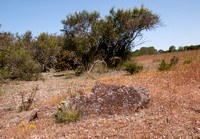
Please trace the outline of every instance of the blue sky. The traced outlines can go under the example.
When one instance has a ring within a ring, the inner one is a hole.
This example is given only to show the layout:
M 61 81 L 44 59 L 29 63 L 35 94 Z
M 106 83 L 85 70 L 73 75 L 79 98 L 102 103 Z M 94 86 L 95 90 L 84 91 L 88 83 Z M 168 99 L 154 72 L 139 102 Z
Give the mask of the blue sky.
M 167 50 L 172 44 L 178 48 L 180 46 L 200 44 L 200 7 L 200 0 L 1 0 L 0 3 L 1 6 L 0 11 L 0 24 L 2 24 L 0 31 L 9 31 L 13 33 L 17 32 L 21 34 L 25 33 L 27 30 L 31 30 L 34 36 L 36 36 L 43 32 L 54 33 L 61 34 L 60 29 L 64 28 L 60 20 L 65 19 L 67 14 L 72 14 L 76 11 L 81 11 L 83 10 L 92 11 L 96 10 L 100 12 L 101 16 L 103 17 L 108 14 L 111 7 L 127 9 L 135 7 L 140 7 L 141 4 L 144 4 L 144 7 L 150 9 L 154 13 L 159 15 L 163 25 L 151 31 L 143 32 L 144 36 L 146 42 L 139 46 L 133 49 L 138 49 L 141 47 L 146 46 L 144 47 L 153 46 L 158 50 L 160 49 Z

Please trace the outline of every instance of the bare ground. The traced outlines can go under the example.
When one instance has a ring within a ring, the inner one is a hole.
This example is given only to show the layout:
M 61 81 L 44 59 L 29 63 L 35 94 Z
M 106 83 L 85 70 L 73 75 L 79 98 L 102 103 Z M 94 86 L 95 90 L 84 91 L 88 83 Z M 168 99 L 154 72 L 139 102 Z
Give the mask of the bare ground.
M 188 52 L 175 53 L 138 57 L 133 59 L 141 64 L 145 65 L 144 71 L 138 74 L 130 75 L 123 71 L 116 71 L 112 73 L 85 75 L 68 79 L 63 76 L 58 77 L 52 76 L 56 73 L 43 73 L 43 80 L 26 82 L 22 81 L 11 81 L 0 86 L 0 138 L 199 138 L 200 136 L 200 51 L 190 51 Z M 55 123 L 54 115 L 57 110 L 57 103 L 64 98 L 69 97 L 71 92 L 81 92 L 85 94 L 89 93 L 96 79 L 103 83 L 118 85 L 121 84 L 135 87 L 139 86 L 146 87 L 149 92 L 151 98 L 151 102 L 148 108 L 139 110 L 140 111 L 130 114 L 123 114 L 115 115 L 83 117 L 76 123 L 62 124 Z M 18 108 L 21 102 L 20 92 L 24 91 L 28 94 L 37 84 L 39 89 L 36 95 L 34 103 L 30 109 L 39 109 L 38 115 L 38 119 L 28 123 L 28 117 L 31 111 L 32 110 L 20 112 L 19 113 Z M 179 56 L 179 64 L 170 71 L 160 72 L 156 70 L 161 59 L 165 59 L 168 61 L 174 55 Z M 183 65 L 184 60 L 188 60 L 189 59 L 193 60 L 191 64 Z

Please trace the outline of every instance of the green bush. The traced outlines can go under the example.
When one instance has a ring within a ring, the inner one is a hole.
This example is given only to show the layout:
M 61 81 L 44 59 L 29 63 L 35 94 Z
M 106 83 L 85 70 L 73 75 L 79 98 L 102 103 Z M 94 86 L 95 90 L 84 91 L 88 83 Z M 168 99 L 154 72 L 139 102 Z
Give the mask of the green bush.
M 107 64 L 108 64 L 110 68 L 116 68 L 122 63 L 122 59 L 119 57 L 114 57 L 109 59 Z
M 158 67 L 159 71 L 165 71 L 169 70 L 178 63 L 179 59 L 178 57 L 174 56 L 172 56 L 174 57 L 170 59 L 170 64 L 166 63 L 165 59 L 164 61 L 163 59 L 162 61 L 159 65 L 159 69 Z
M 34 40 L 30 46 L 29 52 L 33 57 L 35 61 L 40 64 L 41 67 L 43 72 L 49 71 L 51 68 L 56 69 L 57 59 L 56 55 L 57 56 L 60 50 L 61 45 L 60 42 L 62 42 L 62 41 L 59 36 L 55 37 L 57 36 L 50 35 L 47 33 L 41 33 L 37 38 L 37 40 Z
M 171 64 L 167 64 L 165 60 L 161 60 L 163 61 L 159 64 L 159 70 L 161 71 L 170 70 L 171 68 Z
M 78 70 L 75 70 L 75 76 L 79 76 L 84 72 L 80 69 L 76 69 Z
M 170 59 L 170 65 L 173 66 L 177 64 L 179 60 L 179 58 L 175 56 L 172 56 L 174 57 Z
M 80 109 L 76 106 L 69 105 L 68 107 L 63 107 L 59 109 L 59 110 L 55 115 L 56 122 L 62 123 L 62 122 L 66 123 L 65 122 L 69 123 L 70 122 L 76 122 L 80 117 L 82 113 Z
M 34 61 L 29 53 L 24 49 L 18 48 L 14 48 L 10 47 L 4 56 L 4 65 L 0 68 L 1 76 L 0 78 L 3 79 L 9 78 L 12 79 L 18 79 L 27 80 L 38 79 L 39 74 L 41 70 L 40 66 Z
M 186 60 L 182 63 L 185 64 L 189 64 L 193 61 L 191 60 Z
M 143 69 L 143 66 L 138 66 L 137 63 L 129 63 L 125 65 L 125 70 L 132 74 L 135 73 L 137 73 Z

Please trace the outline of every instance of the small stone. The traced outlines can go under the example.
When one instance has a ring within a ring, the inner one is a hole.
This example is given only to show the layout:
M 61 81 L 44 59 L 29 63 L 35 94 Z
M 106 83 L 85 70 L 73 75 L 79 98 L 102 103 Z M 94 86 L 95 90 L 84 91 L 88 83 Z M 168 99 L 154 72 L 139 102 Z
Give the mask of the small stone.
M 34 109 L 31 113 L 29 117 L 29 122 L 34 120 L 38 118 L 38 112 L 39 110 L 38 109 Z

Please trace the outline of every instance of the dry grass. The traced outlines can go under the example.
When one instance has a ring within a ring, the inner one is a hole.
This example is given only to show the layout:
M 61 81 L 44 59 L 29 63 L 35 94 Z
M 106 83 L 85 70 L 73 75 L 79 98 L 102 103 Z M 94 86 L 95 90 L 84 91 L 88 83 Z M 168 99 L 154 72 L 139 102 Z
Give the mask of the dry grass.
M 124 72 L 114 72 L 101 75 L 97 75 L 93 78 L 86 78 L 83 76 L 70 79 L 65 79 L 65 77 L 54 77 L 51 72 L 44 74 L 45 81 L 18 82 L 20 81 L 10 82 L 1 86 L 0 90 L 3 97 L 0 97 L 0 138 L 72 138 L 154 138 L 187 138 L 191 137 L 196 138 L 200 137 L 200 55 L 200 51 L 189 51 L 187 52 L 173 53 L 138 57 L 133 59 L 137 62 L 144 65 L 144 71 L 135 75 L 129 75 Z M 75 123 L 63 124 L 56 123 L 53 116 L 57 110 L 56 106 L 59 101 L 66 97 L 70 97 L 70 93 L 74 90 L 79 90 L 83 94 L 89 93 L 96 79 L 104 83 L 120 85 L 121 84 L 128 86 L 139 86 L 146 87 L 150 93 L 151 103 L 148 108 L 139 110 L 140 112 L 126 115 L 123 114 L 100 117 L 95 116 L 88 118 L 84 118 L 84 117 Z M 36 101 L 31 108 L 39 108 L 38 119 L 30 123 L 26 122 L 26 117 L 30 113 L 26 111 L 19 113 L 16 110 L 10 111 L 3 109 L 7 106 L 18 106 L 20 101 L 19 94 L 21 90 L 26 92 L 38 84 L 39 89 L 35 97 Z M 170 71 L 158 72 L 157 69 L 160 60 L 164 59 L 168 62 L 174 55 L 179 57 L 179 63 Z M 191 58 L 192 62 L 193 63 L 184 65 L 183 62 Z

